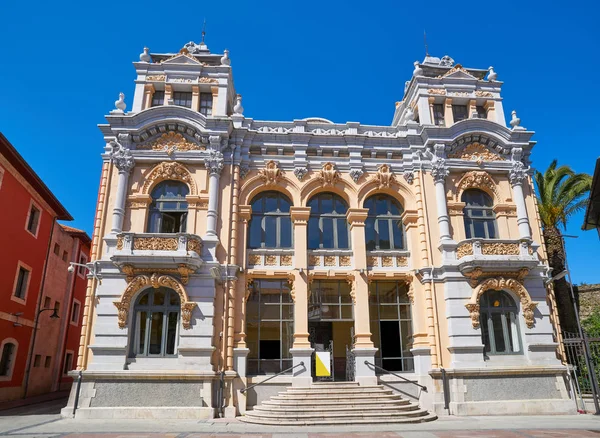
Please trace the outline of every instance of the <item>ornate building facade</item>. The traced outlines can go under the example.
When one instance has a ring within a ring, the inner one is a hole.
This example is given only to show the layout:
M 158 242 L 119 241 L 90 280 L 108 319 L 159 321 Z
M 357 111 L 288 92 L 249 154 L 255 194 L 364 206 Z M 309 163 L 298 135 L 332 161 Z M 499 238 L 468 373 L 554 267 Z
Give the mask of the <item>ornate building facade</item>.
M 246 116 L 234 85 L 229 54 L 212 55 L 204 44 L 187 43 L 177 54 L 140 54 L 132 110 L 127 112 L 122 94 L 100 128 L 106 141 L 91 256 L 100 270 L 89 280 L 78 363 L 83 377 L 77 415 L 89 417 L 138 416 L 212 418 L 223 402 L 225 416 L 239 415 L 287 386 L 310 386 L 314 379 L 313 351 L 320 348 L 332 352 L 332 379 L 391 386 L 435 414 L 564 413 L 575 410 L 559 348 L 557 321 L 533 190 L 530 168 L 533 133 L 522 127 L 514 112 L 507 128 L 499 82 L 494 71 L 461 67 L 450 58 L 429 57 L 417 63 L 389 126 L 370 126 L 352 122 L 340 124 L 317 118 L 281 122 L 257 121 Z M 283 374 L 246 392 L 242 390 L 285 370 Z M 429 388 L 425 392 L 395 374 Z M 72 412 L 76 386 L 66 411 Z

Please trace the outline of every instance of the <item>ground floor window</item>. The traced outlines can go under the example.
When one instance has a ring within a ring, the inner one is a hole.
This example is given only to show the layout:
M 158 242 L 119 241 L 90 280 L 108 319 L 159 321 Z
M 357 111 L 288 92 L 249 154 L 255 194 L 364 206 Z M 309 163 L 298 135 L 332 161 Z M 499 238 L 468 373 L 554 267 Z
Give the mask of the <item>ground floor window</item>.
M 274 280 L 258 279 L 253 281 L 252 289 L 247 302 L 246 313 L 247 317 L 246 328 L 246 341 L 249 349 L 248 364 L 248 374 L 252 375 L 261 374 L 272 374 L 280 372 L 292 366 L 292 357 L 289 350 L 293 347 L 293 302 L 291 298 L 287 280 Z
M 412 371 L 414 367 L 412 355 L 410 351 L 412 344 L 412 329 L 411 306 L 408 294 L 409 285 L 404 282 L 391 282 L 378 281 L 370 283 L 370 306 L 369 304 L 372 338 L 375 346 L 378 350 L 376 354 L 376 365 L 390 371 Z
M 482 341 L 485 347 L 485 355 L 517 354 L 521 354 L 521 347 L 519 330 L 517 320 L 518 310 L 514 300 L 509 294 L 503 291 L 487 291 L 480 297 L 480 326 L 482 330 Z
M 308 321 L 353 321 L 353 302 L 350 294 L 351 288 L 350 284 L 346 281 L 314 280 L 310 286 L 310 296 L 308 304 Z

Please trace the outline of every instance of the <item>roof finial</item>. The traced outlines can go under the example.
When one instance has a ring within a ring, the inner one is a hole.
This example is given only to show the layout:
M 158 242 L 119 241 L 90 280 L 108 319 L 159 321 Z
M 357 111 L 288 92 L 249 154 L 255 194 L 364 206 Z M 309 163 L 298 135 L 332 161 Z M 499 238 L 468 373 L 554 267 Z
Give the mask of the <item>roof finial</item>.
M 424 29 L 424 43 L 425 47 L 426 57 L 429 57 L 428 48 L 426 37 L 426 32 Z
M 206 19 L 204 19 L 204 21 L 202 31 L 202 36 L 201 45 L 205 45 L 205 41 L 206 27 Z

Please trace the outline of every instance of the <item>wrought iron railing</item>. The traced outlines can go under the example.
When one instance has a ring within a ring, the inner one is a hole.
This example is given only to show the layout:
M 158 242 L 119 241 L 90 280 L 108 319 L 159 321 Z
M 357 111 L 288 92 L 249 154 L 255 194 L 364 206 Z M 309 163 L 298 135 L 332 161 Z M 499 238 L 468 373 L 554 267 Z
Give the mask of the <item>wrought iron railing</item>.
M 388 370 L 382 368 L 370 362 L 365 360 L 365 365 L 375 367 L 373 368 L 378 369 L 386 373 L 394 376 L 408 383 L 410 383 L 420 388 L 424 391 L 427 392 L 427 390 L 426 386 L 417 383 L 400 375 Z
M 304 361 L 300 362 L 300 363 L 280 372 L 265 379 L 261 381 L 240 390 L 241 393 L 244 393 L 253 388 L 263 384 L 270 380 L 274 379 L 274 378 L 286 373 L 287 373 L 298 367 L 303 366 L 304 368 Z

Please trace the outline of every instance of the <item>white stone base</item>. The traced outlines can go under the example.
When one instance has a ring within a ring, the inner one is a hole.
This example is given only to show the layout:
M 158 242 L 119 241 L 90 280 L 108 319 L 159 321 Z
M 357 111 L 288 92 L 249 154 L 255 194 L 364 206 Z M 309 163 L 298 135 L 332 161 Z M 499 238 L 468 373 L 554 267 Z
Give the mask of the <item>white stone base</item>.
M 434 403 L 433 410 L 436 415 L 441 416 L 453 415 L 460 416 L 479 416 L 502 415 L 569 415 L 577 413 L 574 400 L 546 399 L 540 400 L 509 400 L 487 401 L 465 402 L 450 402 L 449 407 L 449 411 L 444 409 L 444 403 Z
M 79 408 L 76 412 L 75 418 L 78 419 L 183 419 L 206 420 L 215 418 L 215 409 L 207 407 L 190 406 L 188 407 L 107 407 L 85 408 Z M 72 408 L 64 408 L 69 412 L 61 413 L 63 416 L 72 417 Z

